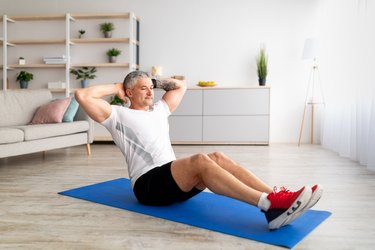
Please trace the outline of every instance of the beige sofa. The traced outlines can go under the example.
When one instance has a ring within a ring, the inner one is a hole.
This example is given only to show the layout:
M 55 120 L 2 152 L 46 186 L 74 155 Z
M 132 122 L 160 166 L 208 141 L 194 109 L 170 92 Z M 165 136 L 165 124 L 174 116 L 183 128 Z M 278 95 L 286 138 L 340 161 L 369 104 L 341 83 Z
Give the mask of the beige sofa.
M 0 158 L 32 153 L 73 146 L 80 145 L 86 145 L 88 156 L 90 153 L 90 145 L 93 141 L 93 122 L 80 107 L 72 122 L 53 123 L 29 125 L 37 109 L 42 105 L 48 103 L 52 100 L 52 95 L 50 91 L 46 89 L 39 90 L 14 90 L 0 91 Z

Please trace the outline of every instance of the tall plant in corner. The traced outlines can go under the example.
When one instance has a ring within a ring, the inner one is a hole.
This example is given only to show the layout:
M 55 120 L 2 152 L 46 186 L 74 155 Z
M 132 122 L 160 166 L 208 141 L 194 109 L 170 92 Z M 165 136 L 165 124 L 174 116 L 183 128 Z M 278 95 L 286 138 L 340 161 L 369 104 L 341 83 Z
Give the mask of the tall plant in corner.
M 268 70 L 267 66 L 268 62 L 268 56 L 267 56 L 265 48 L 260 48 L 259 52 L 256 58 L 257 72 L 259 85 L 261 86 L 265 86 Z

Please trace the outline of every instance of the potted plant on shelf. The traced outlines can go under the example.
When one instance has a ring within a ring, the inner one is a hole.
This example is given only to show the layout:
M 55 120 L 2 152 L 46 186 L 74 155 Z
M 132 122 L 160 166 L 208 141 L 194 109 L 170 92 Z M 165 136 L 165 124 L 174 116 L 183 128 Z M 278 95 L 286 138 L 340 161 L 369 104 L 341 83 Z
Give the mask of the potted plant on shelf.
M 100 25 L 100 29 L 103 33 L 105 38 L 111 38 L 112 36 L 112 32 L 114 29 L 114 24 L 111 22 L 106 22 L 101 24 Z
M 110 64 L 111 63 L 115 63 L 117 60 L 117 56 L 121 54 L 121 50 L 120 50 L 116 48 L 111 48 L 113 49 L 109 49 L 107 52 L 107 55 L 109 59 Z
M 19 65 L 25 65 L 26 63 L 25 59 L 23 58 L 25 57 L 19 57 Z
M 28 85 L 29 81 L 33 80 L 33 74 L 29 72 L 25 71 L 23 71 L 19 72 L 16 76 L 16 80 L 20 82 L 20 88 L 25 89 L 29 88 L 28 87 Z
M 256 58 L 257 72 L 259 85 L 263 87 L 266 83 L 267 71 L 268 57 L 266 53 L 265 48 L 261 48 L 259 51 L 258 55 Z
M 71 69 L 70 72 L 71 74 L 75 75 L 77 80 L 80 80 L 81 78 L 81 84 L 82 88 L 86 88 L 89 84 L 89 79 L 93 79 L 97 76 L 95 75 L 96 71 L 96 67 L 83 67 L 80 69 Z
M 110 100 L 110 104 L 113 105 L 123 105 L 124 101 L 121 99 L 116 95 L 115 95 L 111 97 Z
M 87 31 L 80 29 L 82 30 L 77 31 L 79 32 L 79 37 L 77 38 L 81 39 L 85 33 Z

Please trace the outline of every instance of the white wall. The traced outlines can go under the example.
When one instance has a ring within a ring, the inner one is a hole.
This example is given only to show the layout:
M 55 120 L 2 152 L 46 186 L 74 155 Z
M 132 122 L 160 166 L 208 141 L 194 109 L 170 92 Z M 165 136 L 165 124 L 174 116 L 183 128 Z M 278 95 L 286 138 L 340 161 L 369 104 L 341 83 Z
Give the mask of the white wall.
M 149 71 L 152 65 L 163 65 L 165 75 L 181 74 L 186 76 L 188 85 L 193 86 L 200 80 L 214 80 L 220 85 L 229 86 L 257 85 L 255 57 L 260 45 L 265 43 L 269 56 L 269 75 L 266 84 L 271 86 L 271 142 L 296 142 L 302 114 L 309 70 L 309 63 L 301 60 L 304 39 L 315 35 L 315 17 L 318 5 L 317 1 L 311 0 L 183 0 L 176 1 L 172 0 L 63 0 L 35 0 L 31 1 L 23 0 L 0 0 L 0 14 L 15 15 L 49 14 L 87 12 L 135 12 L 141 21 L 141 54 L 140 61 L 142 70 Z M 302 140 L 308 141 L 308 125 Z

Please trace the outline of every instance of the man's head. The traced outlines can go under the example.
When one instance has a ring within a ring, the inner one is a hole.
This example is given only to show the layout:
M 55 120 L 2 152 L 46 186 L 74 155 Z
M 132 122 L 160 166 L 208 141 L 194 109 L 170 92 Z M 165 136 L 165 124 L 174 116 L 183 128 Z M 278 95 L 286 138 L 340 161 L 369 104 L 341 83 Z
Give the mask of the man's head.
M 153 101 L 153 84 L 151 79 L 147 73 L 142 71 L 133 71 L 128 74 L 125 78 L 123 84 L 126 96 L 130 97 L 131 103 L 131 108 L 136 109 L 148 110 L 150 105 L 152 105 Z
M 149 78 L 149 76 L 146 72 L 142 71 L 132 71 L 126 76 L 123 82 L 124 91 L 125 90 L 131 88 L 133 88 L 136 84 L 138 80 L 138 79 L 145 78 Z

